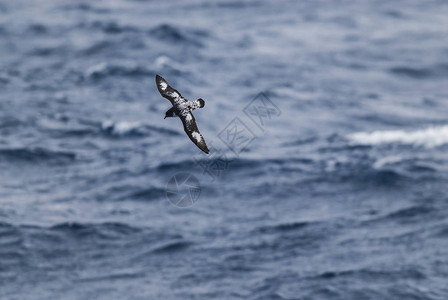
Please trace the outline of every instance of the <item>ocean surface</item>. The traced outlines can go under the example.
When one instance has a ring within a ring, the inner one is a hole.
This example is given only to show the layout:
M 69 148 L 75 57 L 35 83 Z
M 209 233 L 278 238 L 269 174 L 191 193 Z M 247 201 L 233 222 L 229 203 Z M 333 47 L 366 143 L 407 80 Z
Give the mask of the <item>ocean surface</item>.
M 448 300 L 448 1 L 387 1 L 383 0 L 217 1 L 146 1 L 0 0 L 0 300 L 123 299 L 435 299 Z M 154 78 L 158 73 L 189 100 L 204 98 L 205 107 L 194 112 L 198 126 L 212 152 L 206 156 L 188 139 L 178 118 L 162 119 L 171 104 L 158 93 Z

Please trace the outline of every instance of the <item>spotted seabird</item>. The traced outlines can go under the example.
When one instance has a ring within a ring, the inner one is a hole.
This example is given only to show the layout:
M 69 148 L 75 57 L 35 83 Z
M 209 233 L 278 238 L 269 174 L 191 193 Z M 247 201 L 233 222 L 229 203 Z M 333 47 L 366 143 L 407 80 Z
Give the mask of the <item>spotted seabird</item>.
M 200 98 L 194 101 L 189 101 L 181 95 L 178 91 L 174 89 L 167 83 L 165 79 L 158 75 L 156 75 L 156 84 L 159 91 L 162 96 L 167 99 L 171 102 L 172 106 L 165 114 L 165 118 L 178 116 L 182 121 L 184 129 L 186 133 L 193 143 L 197 144 L 197 147 L 206 153 L 210 152 L 202 135 L 199 131 L 194 117 L 192 111 L 197 108 L 201 108 L 205 106 L 205 101 Z

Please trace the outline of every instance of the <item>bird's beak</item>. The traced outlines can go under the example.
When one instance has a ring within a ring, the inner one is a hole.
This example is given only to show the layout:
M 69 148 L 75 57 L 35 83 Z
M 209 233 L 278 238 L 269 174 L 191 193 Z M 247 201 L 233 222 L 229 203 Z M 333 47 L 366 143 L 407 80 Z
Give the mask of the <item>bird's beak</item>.
M 166 116 L 163 118 L 166 119 Z

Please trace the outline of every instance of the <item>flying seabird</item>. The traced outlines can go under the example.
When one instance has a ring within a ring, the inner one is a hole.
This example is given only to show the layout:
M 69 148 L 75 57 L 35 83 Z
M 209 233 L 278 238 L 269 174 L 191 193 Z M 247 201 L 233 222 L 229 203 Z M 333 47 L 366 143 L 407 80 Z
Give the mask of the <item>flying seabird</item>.
M 165 79 L 158 75 L 156 75 L 156 84 L 159 91 L 162 96 L 167 99 L 171 102 L 172 106 L 165 114 L 165 118 L 178 116 L 182 121 L 184 129 L 186 133 L 189 137 L 193 143 L 195 143 L 197 147 L 206 153 L 209 153 L 209 150 L 202 135 L 199 131 L 194 117 L 192 111 L 197 108 L 201 108 L 205 106 L 205 101 L 200 98 L 194 101 L 189 101 L 183 97 L 178 91 L 169 86 Z

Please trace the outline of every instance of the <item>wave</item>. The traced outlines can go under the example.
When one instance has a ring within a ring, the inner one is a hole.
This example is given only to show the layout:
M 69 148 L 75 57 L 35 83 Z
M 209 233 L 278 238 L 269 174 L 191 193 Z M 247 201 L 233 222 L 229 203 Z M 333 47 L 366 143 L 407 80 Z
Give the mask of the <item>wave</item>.
M 435 210 L 431 207 L 425 205 L 422 205 L 418 206 L 413 206 L 400 209 L 397 211 L 392 212 L 387 215 L 386 218 L 388 218 L 396 220 L 398 219 L 403 220 L 408 220 L 413 219 L 420 216 L 425 216 L 431 213 L 435 212 Z
M 140 189 L 135 191 L 126 196 L 127 199 L 140 200 L 146 200 L 159 199 L 163 197 L 166 193 L 165 189 L 153 187 L 149 188 L 143 189 Z
M 398 168 L 411 174 L 429 174 L 437 172 L 438 170 L 436 166 L 437 162 L 429 158 L 420 158 L 413 155 L 408 157 L 401 155 L 393 155 L 379 158 L 373 163 L 372 167 L 377 170 L 391 168 Z
M 439 64 L 434 66 L 428 67 L 422 67 L 418 68 L 414 67 L 394 67 L 388 70 L 392 73 L 398 75 L 416 79 L 422 79 L 442 77 L 448 77 L 448 64 Z
M 366 280 L 370 280 L 374 279 L 381 280 L 394 280 L 406 278 L 407 279 L 416 279 L 421 280 L 426 278 L 425 274 L 416 268 L 410 268 L 397 271 L 398 270 L 378 269 L 376 270 L 372 268 L 361 268 L 363 269 L 344 270 L 330 271 L 326 271 L 315 276 L 314 279 L 321 279 L 328 280 L 338 278 L 344 278 L 348 277 L 355 278 L 363 278 Z
M 137 63 L 118 63 L 120 64 L 112 63 L 108 63 L 104 62 L 93 66 L 87 69 L 84 75 L 84 78 L 89 79 L 101 79 L 113 76 L 134 77 L 138 77 L 145 76 L 151 77 L 155 76 L 155 72 Z
M 281 232 L 296 231 L 301 229 L 312 224 L 312 222 L 303 221 L 301 222 L 294 222 L 275 224 L 276 225 L 263 226 L 257 229 L 262 233 L 272 233 Z
M 260 3 L 257 1 L 222 1 L 224 2 L 219 2 L 215 4 L 211 4 L 214 5 L 224 8 L 237 9 L 253 7 L 260 6 Z
M 188 69 L 183 66 L 179 63 L 167 56 L 163 55 L 161 55 L 155 59 L 154 65 L 154 69 L 160 70 L 164 70 L 164 73 L 167 73 L 178 76 L 186 76 L 188 73 Z
M 176 241 L 171 241 L 155 247 L 150 251 L 153 253 L 159 254 L 166 253 L 170 253 L 184 250 L 188 248 L 194 244 L 190 241 L 184 240 L 174 240 Z
M 177 27 L 169 24 L 161 24 L 149 30 L 149 34 L 159 40 L 172 43 L 181 43 L 185 45 L 192 45 L 197 47 L 201 47 L 203 46 L 199 39 L 200 38 L 208 35 L 206 31 L 200 30 L 186 29 Z
M 7 249 L 7 247 L 13 246 L 21 246 L 23 240 L 21 236 L 20 232 L 16 227 L 11 224 L 3 222 L 0 222 L 0 248 L 3 250 Z M 3 254 L 1 250 L 0 253 L 2 253 Z
M 404 207 L 394 211 L 392 211 L 384 215 L 378 216 L 365 222 L 366 224 L 377 223 L 383 223 L 387 221 L 405 223 L 410 223 L 422 221 L 429 220 L 437 210 L 431 206 L 425 205 L 413 205 L 415 206 Z
M 103 33 L 112 34 L 128 33 L 139 32 L 138 28 L 133 26 L 120 24 L 116 22 L 112 21 L 99 21 L 97 20 L 90 23 L 80 23 L 77 27 L 81 28 L 85 28 L 89 30 L 99 30 L 105 32 Z
M 148 187 L 144 187 L 124 185 L 115 185 L 105 190 L 104 194 L 98 196 L 97 200 L 118 201 L 127 201 L 131 200 L 140 201 L 149 201 L 157 199 L 160 199 L 165 196 L 165 188 L 158 187 L 154 186 Z
M 440 238 L 446 239 L 448 236 L 448 224 L 442 224 L 435 229 L 435 234 L 434 232 L 433 236 Z
M 76 3 L 74 4 L 70 4 L 61 6 L 60 9 L 65 11 L 66 9 L 67 11 L 74 10 L 78 10 L 84 12 L 91 12 L 99 14 L 105 14 L 110 12 L 110 9 L 102 7 L 95 7 L 90 4 L 86 3 Z
M 139 122 L 128 122 L 124 121 L 120 122 L 115 122 L 108 120 L 107 121 L 103 121 L 101 125 L 102 130 L 113 135 L 122 136 L 131 134 L 142 135 L 142 124 Z
M 0 121 L 0 130 L 15 130 L 19 127 L 25 124 L 24 123 L 24 122 L 19 119 L 19 118 L 11 116 L 5 115 L 7 116 L 2 116 L 1 120 Z M 0 76 L 0 84 L 2 79 L 1 78 L 1 73 Z
M 187 159 L 189 160 L 184 160 L 177 162 L 165 162 L 160 164 L 157 168 L 158 171 L 168 171 L 175 170 L 173 171 L 186 170 L 194 170 L 198 163 L 193 159 Z M 198 160 L 199 163 L 202 160 Z
M 3 160 L 15 162 L 19 161 L 34 162 L 39 162 L 43 161 L 48 162 L 71 162 L 76 160 L 76 154 L 72 152 L 62 151 L 55 151 L 47 149 L 41 148 L 17 148 L 13 149 L 0 149 L 0 160 Z
M 226 166 L 224 169 L 231 168 L 233 172 L 241 170 L 246 171 L 252 171 L 256 168 L 265 169 L 269 165 L 274 165 L 286 168 L 293 164 L 309 164 L 313 161 L 305 158 L 275 158 L 259 159 L 241 158 L 237 158 L 230 154 L 224 151 L 220 152 L 216 151 L 216 156 L 205 157 L 200 153 L 193 158 L 184 160 L 177 162 L 165 162 L 160 164 L 157 168 L 161 171 L 176 169 L 190 169 L 196 165 L 200 171 L 200 166 L 210 166 L 211 163 L 215 162 L 219 162 Z
M 9 83 L 9 80 L 7 75 L 5 74 L 1 74 L 0 72 L 0 84 L 5 85 Z M 1 34 L 1 30 L 0 32 Z
M 63 46 L 59 45 L 57 46 L 49 46 L 37 47 L 29 52 L 29 55 L 45 57 L 43 56 L 54 56 L 64 54 L 62 53 L 67 52 L 67 48 Z
M 66 222 L 62 223 L 56 224 L 49 228 L 51 231 L 62 232 L 79 236 L 94 236 L 99 235 L 104 238 L 108 238 L 115 239 L 119 236 L 126 236 L 137 233 L 141 231 L 141 229 L 122 223 L 113 222 L 109 222 L 94 224 L 87 224 L 75 222 Z
M 364 132 L 355 133 L 348 136 L 349 141 L 356 144 L 367 145 L 394 144 L 393 143 L 431 148 L 444 145 L 448 143 L 448 125 L 443 126 L 433 127 L 412 131 L 394 130 L 396 131 L 375 131 L 370 133 Z
M 38 23 L 35 23 L 28 26 L 27 31 L 32 34 L 38 34 L 36 35 L 43 34 L 41 35 L 48 33 L 49 31 L 48 27 L 46 25 Z
M 155 132 L 163 134 L 174 135 L 180 135 L 180 133 L 176 131 L 165 128 L 154 126 L 140 122 L 136 121 L 118 121 L 106 120 L 101 123 L 101 130 L 105 133 L 109 135 L 122 137 L 123 136 L 145 136 Z
M 88 282 L 90 283 L 100 281 L 122 280 L 134 280 L 138 278 L 146 276 L 145 275 L 145 273 L 135 271 L 131 270 L 123 270 L 115 273 L 96 275 L 91 275 L 78 278 L 77 280 L 81 282 Z

